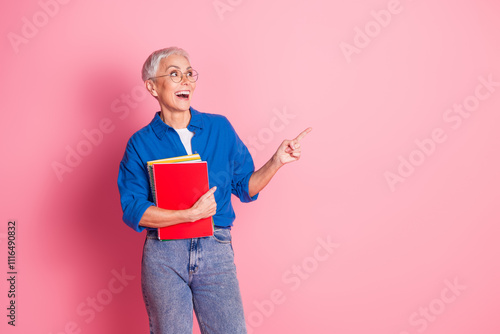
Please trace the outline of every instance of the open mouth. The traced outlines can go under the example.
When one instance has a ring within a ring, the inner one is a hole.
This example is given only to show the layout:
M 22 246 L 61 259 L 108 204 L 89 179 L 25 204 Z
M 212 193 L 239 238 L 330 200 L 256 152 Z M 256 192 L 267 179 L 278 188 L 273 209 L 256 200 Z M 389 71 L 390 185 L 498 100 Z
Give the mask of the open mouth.
M 188 91 L 180 91 L 175 93 L 176 96 L 182 99 L 188 100 L 189 98 L 189 96 L 190 92 Z

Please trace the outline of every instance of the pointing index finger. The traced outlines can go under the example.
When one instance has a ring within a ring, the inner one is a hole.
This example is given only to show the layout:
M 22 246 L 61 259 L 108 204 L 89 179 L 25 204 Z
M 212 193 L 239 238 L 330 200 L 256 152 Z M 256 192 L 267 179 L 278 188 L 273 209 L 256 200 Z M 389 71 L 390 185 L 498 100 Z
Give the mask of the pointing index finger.
M 310 127 L 308 128 L 299 134 L 295 139 L 295 140 L 299 141 L 303 138 L 310 132 L 312 131 L 312 128 Z

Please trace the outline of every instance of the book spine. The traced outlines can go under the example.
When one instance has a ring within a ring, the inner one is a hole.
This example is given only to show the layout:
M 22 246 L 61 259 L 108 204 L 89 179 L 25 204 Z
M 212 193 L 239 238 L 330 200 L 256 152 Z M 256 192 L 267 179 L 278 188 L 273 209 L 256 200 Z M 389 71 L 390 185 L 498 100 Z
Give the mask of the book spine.
M 148 168 L 149 177 L 150 185 L 153 201 L 155 204 L 156 205 L 157 205 L 156 192 L 155 188 L 156 190 L 154 179 L 154 165 L 149 165 Z

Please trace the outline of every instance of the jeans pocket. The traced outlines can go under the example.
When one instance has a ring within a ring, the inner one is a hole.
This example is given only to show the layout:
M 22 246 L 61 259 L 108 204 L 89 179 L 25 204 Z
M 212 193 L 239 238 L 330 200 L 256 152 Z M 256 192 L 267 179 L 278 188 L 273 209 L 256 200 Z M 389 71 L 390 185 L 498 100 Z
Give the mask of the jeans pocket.
M 231 243 L 231 236 L 230 229 L 226 229 L 223 228 L 219 229 L 215 229 L 212 237 L 218 242 L 220 243 L 227 244 Z

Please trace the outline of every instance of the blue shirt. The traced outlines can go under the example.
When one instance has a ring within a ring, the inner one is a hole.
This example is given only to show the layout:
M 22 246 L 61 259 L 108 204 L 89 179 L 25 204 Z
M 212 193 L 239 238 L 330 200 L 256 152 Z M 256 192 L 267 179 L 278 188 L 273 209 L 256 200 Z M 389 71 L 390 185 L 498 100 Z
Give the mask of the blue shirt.
M 198 153 L 203 161 L 207 161 L 209 178 L 209 187 L 218 186 L 214 194 L 217 205 L 217 212 L 213 217 L 214 225 L 223 227 L 232 226 L 235 216 L 231 201 L 231 194 L 235 195 L 243 202 L 249 202 L 257 199 L 258 194 L 250 197 L 248 189 L 249 180 L 254 170 L 253 160 L 247 148 L 237 135 L 234 129 L 226 117 L 214 114 L 201 113 L 190 107 L 191 117 L 190 122 L 187 128 L 194 133 L 191 143 L 193 153 Z M 147 168 L 147 161 L 186 155 L 186 151 L 177 132 L 171 127 L 162 121 L 158 112 L 149 124 L 131 136 L 127 144 L 126 149 L 119 168 L 118 183 L 123 213 L 123 221 L 139 233 L 146 228 L 138 225 L 147 208 L 154 204 L 150 189 Z

